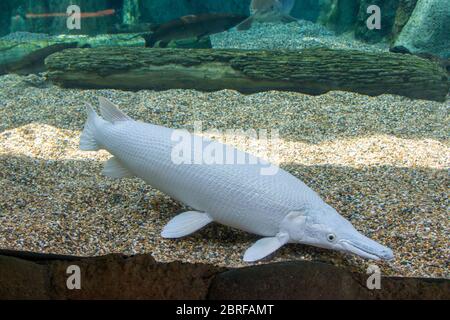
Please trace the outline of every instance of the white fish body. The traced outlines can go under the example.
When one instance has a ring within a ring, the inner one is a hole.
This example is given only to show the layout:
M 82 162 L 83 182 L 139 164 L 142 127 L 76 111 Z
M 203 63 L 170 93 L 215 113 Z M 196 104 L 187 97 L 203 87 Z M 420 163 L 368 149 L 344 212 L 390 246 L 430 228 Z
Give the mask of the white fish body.
M 100 98 L 102 119 L 90 108 L 88 119 L 80 141 L 80 149 L 85 150 L 94 150 L 105 149 L 115 156 L 106 163 L 103 173 L 108 176 L 118 178 L 136 176 L 175 199 L 196 210 L 180 214 L 172 219 L 162 232 L 162 236 L 168 238 L 182 237 L 198 230 L 213 221 L 242 230 L 273 239 L 261 248 L 261 242 L 269 241 L 262 239 L 247 251 L 244 260 L 253 261 L 264 257 L 288 242 L 298 242 L 293 235 L 289 236 L 289 228 L 296 224 L 290 220 L 295 219 L 299 223 L 305 220 L 305 212 L 317 208 L 316 213 L 331 208 L 311 189 L 298 179 L 280 168 L 272 175 L 260 174 L 268 166 L 264 161 L 242 164 L 179 164 L 173 161 L 173 152 L 179 142 L 173 138 L 178 135 L 173 129 L 132 120 L 105 99 Z M 211 143 L 227 152 L 239 153 L 242 157 L 243 152 L 217 142 L 210 142 L 203 145 L 203 149 Z M 187 133 L 191 139 L 203 139 Z

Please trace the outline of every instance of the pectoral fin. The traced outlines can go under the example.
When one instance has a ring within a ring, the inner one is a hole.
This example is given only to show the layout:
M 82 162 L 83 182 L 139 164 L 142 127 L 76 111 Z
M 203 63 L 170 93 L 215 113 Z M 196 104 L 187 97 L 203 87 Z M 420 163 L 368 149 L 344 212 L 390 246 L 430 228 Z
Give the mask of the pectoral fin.
M 268 237 L 260 239 L 249 248 L 246 251 L 244 255 L 244 261 L 249 262 L 257 261 L 269 255 L 277 250 L 289 241 L 289 237 L 287 233 L 283 232 L 279 232 L 275 237 Z
M 108 177 L 115 178 L 121 178 L 132 177 L 135 175 L 132 173 L 126 168 L 123 165 L 116 157 L 112 157 L 106 162 L 104 167 L 102 171 L 102 174 Z
M 162 237 L 167 238 L 177 238 L 185 236 L 190 234 L 202 228 L 214 220 L 208 214 L 204 212 L 193 211 L 189 211 L 180 214 L 171 219 L 169 222 L 164 228 L 161 234 Z

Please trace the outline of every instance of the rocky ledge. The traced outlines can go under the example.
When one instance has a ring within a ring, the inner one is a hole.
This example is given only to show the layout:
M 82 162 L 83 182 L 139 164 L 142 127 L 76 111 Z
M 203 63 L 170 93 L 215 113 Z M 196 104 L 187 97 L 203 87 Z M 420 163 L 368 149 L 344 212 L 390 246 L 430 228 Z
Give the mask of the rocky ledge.
M 0 299 L 450 299 L 450 281 L 446 279 L 387 277 L 381 277 L 380 289 L 369 290 L 366 285 L 368 275 L 349 272 L 345 269 L 318 262 L 295 261 L 252 266 L 236 269 L 227 269 L 205 264 L 194 264 L 177 262 L 165 263 L 156 262 L 151 255 L 126 256 L 118 254 L 88 258 L 0 250 Z M 79 266 L 81 273 L 80 289 L 67 289 L 68 269 L 71 265 Z

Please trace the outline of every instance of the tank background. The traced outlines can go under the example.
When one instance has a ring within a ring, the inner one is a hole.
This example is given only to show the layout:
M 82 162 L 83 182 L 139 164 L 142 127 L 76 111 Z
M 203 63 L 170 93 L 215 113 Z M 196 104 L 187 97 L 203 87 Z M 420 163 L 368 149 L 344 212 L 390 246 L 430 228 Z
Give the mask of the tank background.
M 23 31 L 56 34 L 69 32 L 65 25 L 65 20 L 60 17 L 40 19 L 11 19 L 18 14 L 34 13 L 65 12 L 68 5 L 77 3 L 85 12 L 103 10 L 112 8 L 116 10 L 117 14 L 112 16 L 84 19 L 82 31 L 73 30 L 69 33 L 99 34 L 109 32 L 111 27 L 116 23 L 140 23 L 147 22 L 159 24 L 184 15 L 211 12 L 225 12 L 249 15 L 250 0 L 94 0 L 1 0 L 0 5 L 0 36 L 17 31 Z M 409 16 L 416 0 L 298 0 L 291 14 L 297 18 L 322 23 L 339 33 L 346 32 L 355 32 L 356 37 L 369 42 L 376 42 L 388 38 L 394 38 L 401 30 L 402 22 L 396 23 L 397 10 L 402 10 L 400 20 L 406 22 L 405 16 Z M 366 8 L 370 1 L 381 6 L 383 18 L 386 27 L 381 30 L 368 30 L 365 25 L 366 13 Z

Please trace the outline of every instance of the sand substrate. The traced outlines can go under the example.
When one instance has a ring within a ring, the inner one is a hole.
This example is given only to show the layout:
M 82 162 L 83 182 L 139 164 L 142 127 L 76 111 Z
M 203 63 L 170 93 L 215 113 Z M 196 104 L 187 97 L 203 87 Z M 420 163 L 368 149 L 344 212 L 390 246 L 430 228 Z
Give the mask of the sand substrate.
M 85 102 L 97 105 L 98 95 L 109 98 L 135 119 L 171 127 L 191 129 L 194 121 L 202 121 L 204 128 L 233 129 L 278 129 L 280 134 L 276 159 L 282 167 L 305 182 L 366 235 L 395 250 L 395 261 L 377 263 L 385 275 L 449 277 L 449 178 L 448 173 L 450 154 L 448 142 L 449 130 L 448 104 L 410 99 L 389 95 L 370 97 L 353 93 L 333 92 L 319 96 L 312 96 L 296 93 L 274 92 L 245 95 L 232 91 L 205 93 L 189 90 L 123 92 L 115 90 L 70 90 L 46 85 L 39 77 L 0 76 L 0 248 L 88 256 L 119 252 L 127 254 L 150 253 L 159 261 L 181 260 L 237 267 L 246 265 L 242 260 L 243 253 L 258 237 L 241 231 L 213 224 L 190 236 L 177 240 L 163 240 L 159 234 L 163 226 L 185 207 L 137 178 L 115 180 L 101 175 L 102 163 L 111 156 L 105 151 L 85 152 L 78 150 L 79 135 L 85 120 Z M 298 259 L 318 260 L 364 272 L 371 262 L 357 257 L 304 245 L 289 244 L 261 263 Z M 217 137 L 244 150 L 260 154 L 259 141 L 238 136 Z

